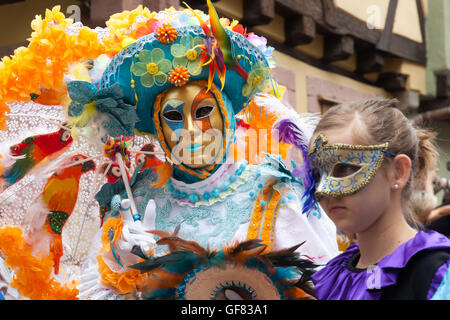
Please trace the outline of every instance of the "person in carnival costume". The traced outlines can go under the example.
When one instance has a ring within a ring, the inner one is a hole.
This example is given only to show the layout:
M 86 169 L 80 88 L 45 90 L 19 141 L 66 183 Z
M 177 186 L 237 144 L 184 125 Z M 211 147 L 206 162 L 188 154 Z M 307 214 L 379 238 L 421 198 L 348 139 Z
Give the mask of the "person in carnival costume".
M 356 236 L 358 242 L 349 246 L 346 251 L 333 259 L 323 268 L 313 275 L 314 291 L 318 299 L 341 300 L 389 300 L 402 299 L 427 300 L 449 300 L 450 258 L 450 239 L 437 232 L 420 228 L 415 222 L 415 208 L 411 204 L 411 195 L 416 184 L 413 178 L 422 175 L 416 171 L 425 168 L 420 162 L 431 149 L 421 149 L 423 130 L 414 128 L 407 118 L 395 107 L 395 101 L 380 99 L 345 104 L 331 108 L 322 118 L 316 127 L 309 153 L 309 160 L 316 178 L 315 197 L 339 229 Z
M 51 97 L 64 107 L 64 123 L 60 125 L 60 143 L 40 162 L 44 168 L 35 174 L 46 182 L 39 201 L 40 207 L 24 213 L 22 228 L 27 234 L 21 239 L 21 228 L 3 228 L 3 238 L 22 240 L 31 253 L 39 250 L 50 255 L 42 257 L 53 270 L 44 280 L 52 295 L 83 299 L 310 299 L 311 293 L 308 278 L 319 266 L 338 254 L 335 227 L 310 195 L 312 176 L 306 157 L 310 138 L 317 122 L 317 116 L 298 114 L 279 101 L 280 93 L 271 70 L 274 65 L 271 48 L 267 48 L 265 39 L 246 32 L 237 22 L 219 18 L 211 2 L 207 1 L 210 15 L 188 8 L 181 11 L 170 9 L 154 14 L 141 7 L 115 15 L 107 22 L 108 30 L 79 28 L 63 32 L 89 38 L 78 42 L 87 46 L 65 75 L 60 89 L 41 90 L 34 102 L 43 104 Z M 91 211 L 100 214 L 100 227 L 92 239 L 79 268 L 70 264 L 64 249 L 78 249 L 81 234 L 71 233 L 72 244 L 64 246 L 64 226 L 83 204 L 85 218 Z M 9 257 L 19 254 L 5 244 L 5 263 L 17 272 L 11 286 L 22 289 L 22 295 L 30 296 L 19 282 L 32 277 Z M 89 179 L 91 191 L 84 200 L 58 193 L 66 188 L 69 177 L 81 191 Z M 6 172 L 16 180 L 6 190 L 23 181 L 37 164 L 13 171 L 9 162 Z M 7 159 L 13 163 L 29 158 L 21 153 L 28 141 L 23 141 Z M 61 280 L 61 267 L 70 270 L 67 282 Z M 277 152 L 265 152 L 269 144 L 278 146 Z M 47 298 L 34 289 L 32 297 Z M 67 151 L 84 151 L 68 158 Z M 67 129 L 71 134 L 65 144 Z M 58 171 L 49 178 L 47 172 Z M 263 136 L 257 128 L 269 133 Z

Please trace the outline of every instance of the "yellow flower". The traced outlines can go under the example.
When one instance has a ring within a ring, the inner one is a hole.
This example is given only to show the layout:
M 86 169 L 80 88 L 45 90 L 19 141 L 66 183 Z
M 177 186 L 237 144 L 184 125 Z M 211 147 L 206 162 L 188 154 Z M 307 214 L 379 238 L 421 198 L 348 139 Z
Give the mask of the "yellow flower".
M 172 6 L 171 7 L 166 9 L 165 11 L 170 14 L 174 13 L 175 11 L 176 13 L 176 9 Z
M 234 19 L 233 20 L 230 25 L 229 28 L 230 29 L 232 30 L 235 26 L 239 24 L 239 21 Z
M 46 9 L 45 15 L 45 19 L 46 21 L 51 22 L 55 25 L 60 27 L 60 28 L 64 29 L 69 25 L 73 23 L 73 19 L 66 19 L 63 13 L 61 12 L 60 11 L 61 7 L 62 6 L 58 5 L 52 8 L 52 10 Z
M 178 67 L 182 66 L 187 68 L 187 69 L 191 75 L 197 75 L 201 73 L 200 63 L 202 51 L 199 46 L 203 43 L 203 38 L 199 37 L 195 37 L 195 38 L 190 35 L 180 37 L 180 42 L 176 43 L 171 46 L 171 53 L 174 57 L 173 62 L 174 67 Z
M 260 63 L 258 63 L 251 71 L 248 76 L 247 82 L 243 85 L 242 90 L 242 95 L 249 97 L 253 97 L 256 93 L 264 90 L 268 79 L 270 75 L 270 68 Z
M 122 49 L 123 48 L 124 48 L 136 41 L 134 38 L 129 37 L 125 37 L 121 42 Z
M 42 17 L 40 15 L 36 15 L 34 20 L 31 22 L 31 26 L 32 30 L 37 31 L 41 30 L 42 28 Z
M 136 32 L 145 22 L 140 21 L 143 17 L 147 20 L 152 18 L 157 14 L 154 12 L 150 12 L 148 8 L 144 8 L 141 4 L 137 8 L 131 11 L 126 10 L 122 12 L 112 15 L 105 25 L 109 28 L 111 35 L 103 39 L 103 43 L 109 56 L 111 57 L 119 52 L 124 48 L 129 45 L 137 39 Z
M 134 24 L 134 29 L 136 29 L 143 24 L 141 23 L 136 23 L 137 17 L 144 17 L 148 19 L 152 18 L 157 14 L 153 12 L 150 12 L 148 8 L 144 8 L 141 4 L 137 8 L 131 11 L 126 10 L 120 13 L 117 13 L 111 16 L 109 20 L 106 22 L 106 26 L 112 31 L 111 33 L 118 37 L 121 41 L 123 36 L 131 36 L 134 30 L 129 30 Z
M 226 18 L 223 17 L 219 19 L 219 21 L 223 27 L 228 27 L 230 24 L 230 20 L 227 18 Z

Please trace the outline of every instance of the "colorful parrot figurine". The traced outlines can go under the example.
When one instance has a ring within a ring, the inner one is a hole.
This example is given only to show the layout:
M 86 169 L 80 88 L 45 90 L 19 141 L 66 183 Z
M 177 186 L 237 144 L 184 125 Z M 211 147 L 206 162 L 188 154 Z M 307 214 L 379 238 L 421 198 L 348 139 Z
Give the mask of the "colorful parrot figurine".
M 110 167 L 108 164 L 104 164 L 102 167 L 103 174 L 104 172 L 105 174 L 105 170 L 108 169 L 107 173 L 106 171 L 106 176 L 108 183 L 114 183 L 118 180 L 121 179 L 122 175 L 119 164 L 113 163 Z M 130 176 L 128 170 L 125 168 L 127 174 L 128 182 L 130 178 Z
M 149 168 L 153 169 L 161 165 L 163 162 L 154 155 L 152 154 L 141 154 L 137 153 L 135 158 L 135 162 L 136 166 L 142 164 L 140 163 L 144 163 L 144 164 L 141 170 L 142 171 L 147 168 Z M 140 151 L 149 152 L 155 152 L 155 148 L 154 144 L 150 143 L 148 143 L 143 146 L 140 150 Z
M 207 0 L 207 4 L 209 9 L 209 13 L 211 29 L 217 42 L 217 46 L 220 48 L 221 54 L 223 58 L 223 62 L 227 68 L 233 69 L 245 80 L 247 80 L 248 76 L 247 72 L 241 67 L 235 55 L 232 47 L 232 43 L 229 35 L 227 34 L 225 29 L 220 22 L 217 12 L 212 4 L 210 0 Z
M 220 22 L 218 14 L 210 0 L 207 0 L 207 4 L 209 9 L 210 25 L 209 29 L 207 25 L 197 13 L 184 2 L 183 2 L 193 13 L 197 18 L 205 34 L 208 38 L 205 42 L 205 44 L 199 46 L 203 51 L 200 62 L 199 68 L 209 64 L 208 90 L 210 89 L 215 73 L 217 73 L 222 85 L 221 91 L 225 84 L 226 69 L 228 68 L 236 71 L 246 82 L 248 78 L 248 74 L 239 63 L 234 53 L 231 40 L 225 29 Z
M 110 165 L 107 163 L 102 166 L 102 171 L 105 175 L 106 172 L 107 183 L 113 184 L 123 177 L 120 169 L 120 167 L 117 163 L 113 163 Z M 102 227 L 106 213 L 111 209 L 109 205 L 104 205 L 99 207 L 100 226 L 101 225 Z M 125 169 L 127 176 L 129 182 L 130 179 L 130 175 L 127 167 Z
M 150 169 L 158 174 L 158 178 L 156 182 L 150 185 L 154 188 L 158 188 L 165 184 L 169 178 L 172 174 L 172 167 L 170 163 L 166 161 L 162 161 L 152 154 L 146 154 L 142 153 L 142 154 L 137 153 L 135 159 L 135 164 L 139 165 L 144 162 L 144 164 L 141 169 L 141 173 L 145 169 Z M 147 152 L 155 152 L 155 147 L 152 143 L 148 143 L 141 148 L 140 151 Z
M 30 225 L 32 234 L 28 238 L 33 239 L 32 235 L 36 233 L 44 234 L 48 236 L 50 243 L 49 247 L 54 259 L 54 270 L 55 274 L 59 274 L 59 265 L 60 259 L 63 255 L 62 236 L 63 227 L 73 211 L 77 202 L 78 196 L 80 179 L 82 175 L 90 171 L 95 170 L 95 164 L 93 160 L 82 161 L 88 158 L 80 154 L 71 157 L 69 165 L 74 164 L 55 173 L 48 179 L 40 198 L 46 209 L 27 213 L 29 214 L 23 219 L 25 223 Z
M 13 164 L 4 168 L 1 177 L 3 190 L 4 190 L 21 179 L 34 167 L 48 157 L 56 157 L 69 148 L 69 147 L 73 141 L 70 130 L 62 129 L 52 133 L 38 135 L 26 138 L 19 143 L 10 147 L 10 153 L 9 157 L 15 159 Z

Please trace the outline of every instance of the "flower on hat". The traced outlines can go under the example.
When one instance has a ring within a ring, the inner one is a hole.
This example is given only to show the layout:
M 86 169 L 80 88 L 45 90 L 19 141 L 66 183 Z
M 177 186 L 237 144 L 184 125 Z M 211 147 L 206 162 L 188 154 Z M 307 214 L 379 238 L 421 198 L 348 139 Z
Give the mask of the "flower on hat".
M 182 66 L 186 68 L 191 75 L 198 75 L 201 71 L 200 65 L 201 61 L 202 50 L 200 46 L 203 42 L 203 38 L 199 37 L 195 37 L 195 38 L 190 35 L 180 37 L 180 43 L 173 44 L 171 47 L 171 53 L 174 57 L 173 62 L 174 67 L 178 67 Z
M 182 66 L 178 66 L 180 67 L 176 67 L 169 72 L 169 81 L 176 86 L 180 87 L 181 86 L 185 85 L 188 80 L 189 80 L 190 76 L 188 69 Z
M 267 40 L 265 37 L 259 36 L 253 33 L 251 33 L 247 35 L 247 40 L 261 51 L 261 52 L 267 60 L 269 64 L 270 67 L 275 67 L 275 61 L 273 57 L 273 53 L 274 49 L 273 47 L 267 46 Z
M 148 19 L 145 23 L 145 24 L 139 27 L 135 32 L 137 38 L 140 38 L 151 33 L 155 32 L 158 27 L 160 27 L 158 22 L 160 22 L 158 20 L 154 19 Z
M 145 49 L 140 51 L 137 56 L 140 61 L 133 63 L 132 68 L 132 73 L 140 78 L 141 83 L 144 87 L 151 88 L 155 83 L 160 86 L 166 84 L 168 76 L 167 74 L 170 70 L 173 64 L 167 59 L 165 59 L 165 55 L 163 50 L 159 48 L 154 48 L 151 52 Z
M 267 80 L 270 75 L 270 68 L 259 62 L 251 71 L 248 76 L 247 82 L 243 85 L 242 90 L 242 95 L 247 97 L 251 97 L 258 92 L 264 90 L 266 85 Z
M 164 23 L 161 27 L 158 28 L 156 32 L 157 38 L 159 41 L 165 44 L 169 44 L 173 42 L 177 39 L 178 35 L 178 33 L 174 27 L 172 27 L 172 25 L 168 23 Z

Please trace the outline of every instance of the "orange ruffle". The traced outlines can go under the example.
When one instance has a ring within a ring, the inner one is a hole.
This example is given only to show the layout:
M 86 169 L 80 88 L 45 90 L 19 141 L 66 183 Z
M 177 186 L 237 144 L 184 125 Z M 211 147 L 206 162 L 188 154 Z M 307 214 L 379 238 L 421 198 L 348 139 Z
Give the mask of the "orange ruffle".
M 115 289 L 121 294 L 126 294 L 135 291 L 140 284 L 145 280 L 146 276 L 145 274 L 141 274 L 140 271 L 134 269 L 130 269 L 121 273 L 116 273 L 110 270 L 103 260 L 103 250 L 97 258 L 99 268 L 99 272 L 101 275 L 101 279 L 104 284 Z
M 57 281 L 51 276 L 53 265 L 53 258 L 52 254 L 46 255 L 40 253 L 34 255 L 32 247 L 26 243 L 21 229 L 16 227 L 5 227 L 0 229 L 0 250 L 6 259 L 5 264 L 9 267 L 14 270 L 14 276 L 11 283 L 11 287 L 16 288 L 20 294 L 33 300 L 77 300 L 78 290 L 76 287 L 78 283 L 75 281 L 68 283 L 62 284 Z

